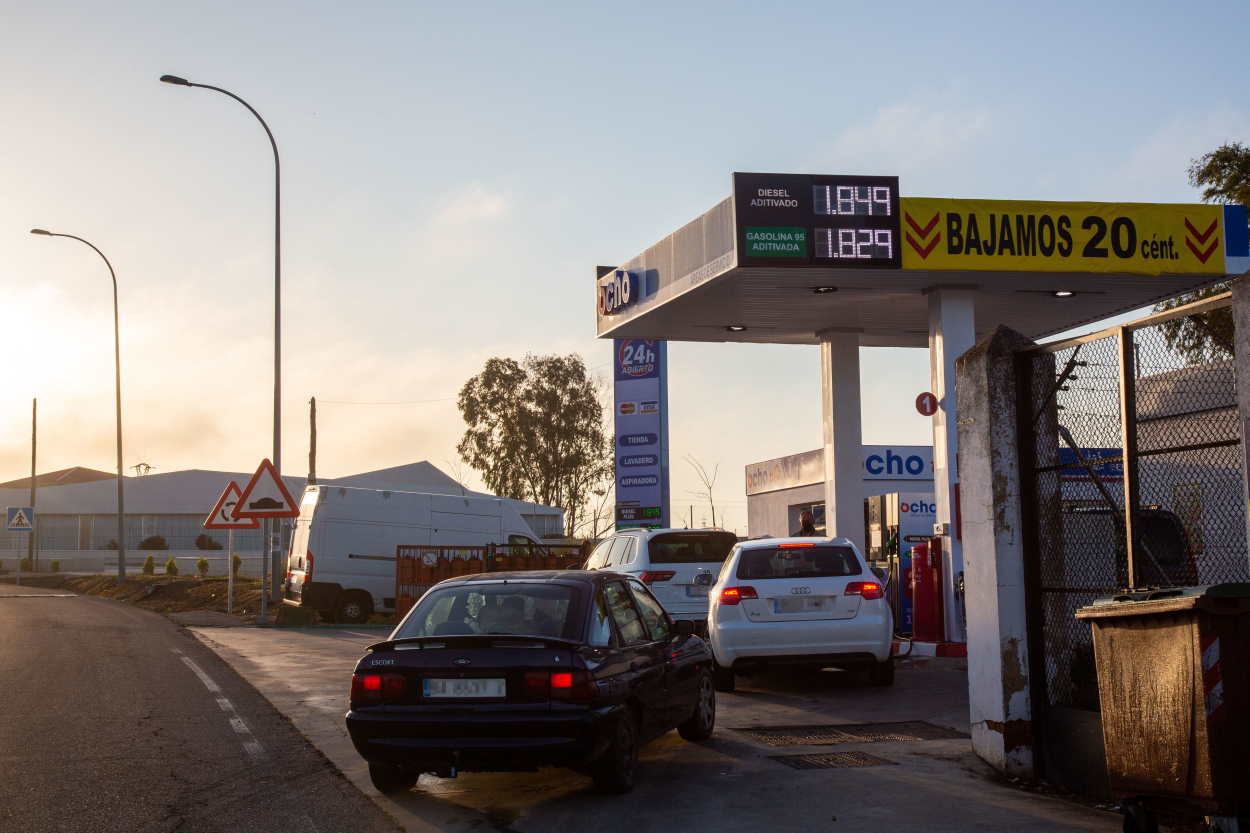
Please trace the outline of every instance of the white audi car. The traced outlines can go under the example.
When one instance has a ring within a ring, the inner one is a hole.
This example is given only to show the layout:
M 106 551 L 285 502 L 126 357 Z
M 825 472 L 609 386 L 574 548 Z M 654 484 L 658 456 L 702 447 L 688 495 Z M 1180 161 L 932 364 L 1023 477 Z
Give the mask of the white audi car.
M 719 691 L 733 691 L 735 671 L 769 665 L 798 665 L 866 670 L 873 685 L 892 685 L 895 672 L 892 659 L 893 618 L 882 581 L 868 567 L 853 543 L 846 539 L 780 538 L 741 542 L 730 552 L 709 594 L 708 635 L 716 662 L 716 681 Z

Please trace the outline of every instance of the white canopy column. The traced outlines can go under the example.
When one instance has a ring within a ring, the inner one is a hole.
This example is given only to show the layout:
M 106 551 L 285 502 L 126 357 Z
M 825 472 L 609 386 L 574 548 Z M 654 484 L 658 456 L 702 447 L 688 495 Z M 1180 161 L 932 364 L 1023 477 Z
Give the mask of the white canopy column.
M 929 345 L 932 392 L 938 400 L 938 409 L 932 419 L 933 435 L 934 485 L 937 523 L 946 525 L 949 532 L 943 539 L 942 578 L 946 638 L 951 641 L 965 641 L 964 624 L 960 603 L 955 594 L 957 580 L 964 570 L 962 546 L 956 523 L 955 504 L 958 493 L 958 444 L 956 422 L 955 360 L 975 344 L 975 288 L 967 286 L 939 286 L 927 290 L 928 303 Z
M 864 493 L 861 454 L 862 439 L 859 352 L 860 331 L 830 329 L 817 333 L 821 350 L 822 396 L 822 419 L 825 478 L 825 512 L 827 535 L 849 538 L 864 552 Z

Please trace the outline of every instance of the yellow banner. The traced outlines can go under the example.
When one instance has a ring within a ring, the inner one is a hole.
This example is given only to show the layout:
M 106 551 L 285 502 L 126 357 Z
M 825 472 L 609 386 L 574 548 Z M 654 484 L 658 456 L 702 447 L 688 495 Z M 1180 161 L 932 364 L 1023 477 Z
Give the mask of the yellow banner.
M 1085 203 L 901 198 L 903 245 L 903 269 L 1001 271 L 1098 272 L 1150 274 L 1225 274 L 1223 208 L 1215 205 Z

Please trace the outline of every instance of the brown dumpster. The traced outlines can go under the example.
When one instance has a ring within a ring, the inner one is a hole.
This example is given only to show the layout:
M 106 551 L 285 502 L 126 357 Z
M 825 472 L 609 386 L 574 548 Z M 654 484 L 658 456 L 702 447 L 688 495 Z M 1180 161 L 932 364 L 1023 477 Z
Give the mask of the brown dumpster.
M 1076 617 L 1091 624 L 1099 690 L 1108 775 L 1112 792 L 1126 801 L 1126 830 L 1153 830 L 1153 808 L 1163 805 L 1230 820 L 1250 817 L 1250 606 L 1250 584 L 1244 583 L 1126 593 L 1104 599 L 1078 611 Z

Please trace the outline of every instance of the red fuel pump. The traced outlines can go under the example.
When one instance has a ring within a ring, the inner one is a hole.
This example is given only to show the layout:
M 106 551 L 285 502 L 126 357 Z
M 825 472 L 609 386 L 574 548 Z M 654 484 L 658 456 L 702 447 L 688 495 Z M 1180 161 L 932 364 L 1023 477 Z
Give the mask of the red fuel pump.
M 940 568 L 941 560 L 941 538 L 934 538 L 927 542 L 914 546 L 911 551 L 912 560 L 911 575 L 911 592 L 913 604 L 913 640 L 920 642 L 943 642 L 945 637 L 942 610 L 942 598 Z

